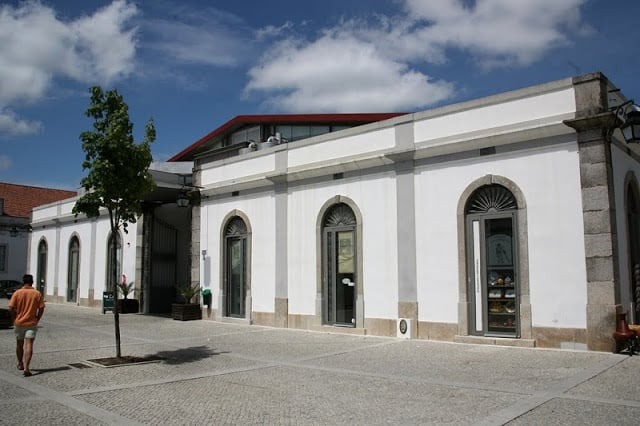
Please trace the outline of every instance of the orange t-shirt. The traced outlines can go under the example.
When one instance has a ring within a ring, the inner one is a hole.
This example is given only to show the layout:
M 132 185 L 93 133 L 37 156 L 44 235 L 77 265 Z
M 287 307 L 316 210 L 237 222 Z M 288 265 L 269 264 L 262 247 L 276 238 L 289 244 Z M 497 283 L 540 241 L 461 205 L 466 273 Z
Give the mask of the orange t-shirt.
M 14 326 L 25 327 L 32 327 L 37 325 L 38 321 L 37 315 L 38 311 L 44 309 L 45 305 L 44 299 L 41 293 L 36 289 L 30 286 L 24 286 L 14 292 L 9 302 L 9 307 L 15 309 L 16 313 L 16 317 L 14 322 Z

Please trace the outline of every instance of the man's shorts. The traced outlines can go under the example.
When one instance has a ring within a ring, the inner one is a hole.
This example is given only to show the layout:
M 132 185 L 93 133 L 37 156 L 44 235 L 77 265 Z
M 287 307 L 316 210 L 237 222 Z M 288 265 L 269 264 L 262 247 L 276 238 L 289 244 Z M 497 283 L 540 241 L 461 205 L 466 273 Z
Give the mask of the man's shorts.
M 17 341 L 18 340 L 31 339 L 35 339 L 36 335 L 37 326 L 27 327 L 23 327 L 15 326 L 14 329 Z

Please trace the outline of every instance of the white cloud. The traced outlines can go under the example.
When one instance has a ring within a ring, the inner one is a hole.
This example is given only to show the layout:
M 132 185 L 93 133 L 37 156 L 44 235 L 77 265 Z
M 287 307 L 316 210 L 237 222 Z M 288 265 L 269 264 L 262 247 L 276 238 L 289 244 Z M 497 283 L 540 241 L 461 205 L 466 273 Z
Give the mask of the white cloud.
M 460 49 L 472 55 L 483 66 L 489 65 L 494 66 L 509 64 L 526 65 L 538 60 L 548 51 L 556 47 L 570 43 L 570 35 L 588 30 L 581 22 L 580 8 L 587 0 L 477 0 L 472 6 L 461 0 L 453 0 L 438 2 L 427 2 L 419 0 L 405 0 L 407 15 L 413 26 L 411 31 L 401 35 L 391 42 L 399 42 L 409 47 L 406 52 L 410 59 L 418 58 L 428 50 L 439 52 L 444 55 L 447 48 Z
M 146 43 L 146 47 L 161 51 L 162 53 L 185 63 L 203 64 L 215 66 L 234 66 L 242 56 L 237 52 L 243 49 L 244 44 L 240 40 L 233 37 L 225 31 L 218 31 L 215 27 L 197 26 L 188 23 L 164 20 L 154 20 L 147 23 L 149 31 L 155 33 L 156 41 Z
M 18 6 L 0 5 L 0 111 L 17 102 L 34 102 L 44 97 L 53 80 L 58 77 L 67 78 L 89 84 L 108 83 L 133 73 L 136 42 L 135 29 L 129 26 L 130 19 L 137 14 L 136 6 L 126 0 L 116 0 L 107 6 L 89 15 L 70 21 L 66 21 L 58 17 L 53 9 L 37 1 L 21 2 Z M 14 129 L 13 134 L 23 134 L 35 124 L 5 112 L 2 119 L 5 124 L 0 130 Z M 14 126 L 5 125 L 13 122 Z
M 312 43 L 302 45 L 290 41 L 282 43 L 271 52 L 272 56 L 265 56 L 262 63 L 249 71 L 251 79 L 246 88 L 247 93 L 257 90 L 269 92 L 273 95 L 268 103 L 275 109 L 290 111 L 326 111 L 347 112 L 401 110 L 409 109 L 416 105 L 438 102 L 451 95 L 452 87 L 449 83 L 431 81 L 428 77 L 403 64 L 381 56 L 374 46 L 352 38 L 326 35 Z
M 290 20 L 281 25 L 277 27 L 273 25 L 268 25 L 264 27 L 257 30 L 256 33 L 256 39 L 260 41 L 269 38 L 276 37 L 281 35 L 287 31 L 293 29 L 293 24 Z
M 137 15 L 138 11 L 136 5 L 125 0 L 116 0 L 106 7 L 97 11 L 93 15 L 83 17 L 71 23 L 69 27 L 72 32 L 75 54 L 76 66 L 68 70 L 70 74 L 79 71 L 76 78 L 86 81 L 93 81 L 96 75 L 100 80 L 108 82 L 128 75 L 133 72 L 136 47 L 136 28 L 130 28 L 129 24 L 132 18 Z
M 21 119 L 12 111 L 7 109 L 0 109 L 0 135 L 18 136 L 38 133 L 42 128 L 42 124 L 40 122 Z
M 452 49 L 469 54 L 481 68 L 511 65 L 526 65 L 538 60 L 552 48 L 569 43 L 571 36 L 585 30 L 581 27 L 580 6 L 587 0 L 477 0 L 472 3 L 461 0 L 434 1 L 404 0 L 402 14 L 395 16 L 376 16 L 375 21 L 345 20 L 335 27 L 326 29 L 313 40 L 284 40 L 267 50 L 259 63 L 249 71 L 250 80 L 245 89 L 246 94 L 261 92 L 271 96 L 269 103 L 274 108 L 291 111 L 310 110 L 338 111 L 407 110 L 431 105 L 454 95 L 453 85 L 448 82 L 435 80 L 425 73 L 425 66 L 435 67 L 446 62 Z
M 250 58 L 246 51 L 251 48 L 249 28 L 242 19 L 235 15 L 213 8 L 202 7 L 195 10 L 187 8 L 178 4 L 168 6 L 161 3 L 163 16 L 169 15 L 172 19 L 152 19 L 144 21 L 144 32 L 150 36 L 145 42 L 144 47 L 159 51 L 161 55 L 166 55 L 188 64 L 202 64 L 212 66 L 233 66 Z

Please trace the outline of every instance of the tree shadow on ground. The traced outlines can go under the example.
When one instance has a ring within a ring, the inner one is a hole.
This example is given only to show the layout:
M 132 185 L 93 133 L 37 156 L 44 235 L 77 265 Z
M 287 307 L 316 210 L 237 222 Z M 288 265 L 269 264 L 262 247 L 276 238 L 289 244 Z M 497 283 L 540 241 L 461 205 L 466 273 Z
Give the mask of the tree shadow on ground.
M 222 352 L 216 351 L 207 346 L 203 345 L 167 351 L 160 351 L 154 354 L 143 356 L 133 356 L 109 357 L 89 360 L 89 362 L 106 367 L 148 363 L 151 362 L 163 362 L 172 365 L 179 365 L 194 362 L 227 352 Z
M 194 362 L 224 353 L 230 353 L 217 351 L 207 346 L 202 346 L 197 346 L 185 348 L 182 348 L 170 351 L 160 351 L 153 355 L 152 356 L 162 359 L 165 363 L 173 365 L 183 364 L 187 363 Z

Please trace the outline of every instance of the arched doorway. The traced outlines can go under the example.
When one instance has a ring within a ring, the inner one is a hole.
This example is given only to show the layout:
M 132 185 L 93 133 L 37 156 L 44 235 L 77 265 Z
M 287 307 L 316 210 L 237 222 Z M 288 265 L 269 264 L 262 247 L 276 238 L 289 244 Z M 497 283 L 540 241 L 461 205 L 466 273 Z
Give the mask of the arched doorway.
M 225 288 L 226 301 L 225 302 L 225 314 L 227 317 L 246 318 L 246 307 L 248 280 L 248 230 L 245 222 L 240 216 L 234 216 L 228 222 L 225 228 L 224 235 L 224 266 Z
M 520 287 L 518 265 L 517 201 L 512 192 L 500 184 L 488 184 L 480 187 L 473 192 L 465 207 L 467 259 L 467 273 L 470 278 L 468 288 L 469 312 L 469 333 L 474 335 L 512 337 L 520 337 Z
M 79 278 L 79 267 L 80 245 L 77 236 L 71 238 L 69 245 L 68 266 L 67 291 L 67 302 L 77 302 L 77 297 Z
M 36 278 L 37 288 L 43 295 L 46 294 L 46 286 L 47 264 L 47 256 L 48 252 L 47 245 L 46 241 L 44 239 L 39 242 L 37 256 L 37 267 Z
M 358 269 L 357 260 L 356 233 L 357 223 L 356 216 L 351 208 L 346 203 L 339 203 L 330 207 L 323 217 L 322 224 L 323 290 L 324 308 L 323 306 L 324 323 L 332 325 L 356 327 L 356 301 L 358 277 L 356 275 Z

